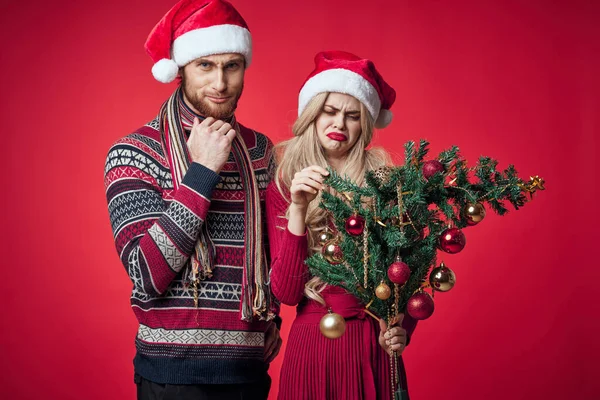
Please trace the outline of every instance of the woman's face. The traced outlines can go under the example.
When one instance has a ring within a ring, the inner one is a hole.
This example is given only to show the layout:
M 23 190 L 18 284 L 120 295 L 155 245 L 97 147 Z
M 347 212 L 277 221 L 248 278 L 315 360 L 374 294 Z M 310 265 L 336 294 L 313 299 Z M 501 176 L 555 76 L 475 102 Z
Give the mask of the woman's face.
M 321 112 L 315 121 L 318 139 L 324 151 L 326 157 L 330 163 L 344 159 L 347 153 L 354 145 L 358 139 L 361 133 L 361 109 L 360 102 L 355 98 L 349 95 L 338 93 L 330 93 L 325 103 Z

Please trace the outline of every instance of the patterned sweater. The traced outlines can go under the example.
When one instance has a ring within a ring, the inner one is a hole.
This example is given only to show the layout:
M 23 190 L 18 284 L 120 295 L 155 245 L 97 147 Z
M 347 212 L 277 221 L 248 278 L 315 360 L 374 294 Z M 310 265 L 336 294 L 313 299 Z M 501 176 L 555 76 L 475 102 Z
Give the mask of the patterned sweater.
M 180 189 L 175 192 L 169 167 L 161 143 L 157 118 L 135 132 L 116 142 L 109 151 L 105 168 L 105 183 L 109 213 L 118 254 L 133 284 L 131 306 L 139 322 L 134 363 L 136 373 L 153 382 L 176 384 L 220 384 L 253 382 L 263 378 L 268 366 L 264 361 L 264 333 L 268 324 L 260 321 L 244 322 L 240 317 L 242 281 L 244 260 L 244 194 L 238 169 L 232 155 L 219 174 L 194 162 L 184 177 Z M 207 224 L 216 254 L 213 277 L 200 283 L 199 291 L 199 309 L 194 307 L 190 260 L 202 224 Z M 264 216 L 264 194 L 270 178 L 272 143 L 267 137 L 240 125 L 241 134 L 249 150 L 258 183 Z M 182 121 L 185 129 L 190 129 L 193 113 L 181 102 Z

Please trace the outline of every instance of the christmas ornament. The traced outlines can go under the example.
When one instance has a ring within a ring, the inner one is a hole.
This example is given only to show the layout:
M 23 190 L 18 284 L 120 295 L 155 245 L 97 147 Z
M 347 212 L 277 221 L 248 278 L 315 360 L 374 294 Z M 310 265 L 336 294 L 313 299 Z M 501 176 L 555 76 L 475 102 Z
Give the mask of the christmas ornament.
M 402 262 L 400 257 L 396 257 L 396 260 L 389 267 L 387 272 L 389 280 L 392 282 L 399 285 L 404 285 L 408 280 L 410 276 L 411 272 L 410 268 L 406 263 Z
M 463 210 L 463 215 L 468 225 L 473 226 L 477 224 L 483 220 L 486 214 L 484 206 L 480 203 L 468 203 Z
M 429 160 L 425 162 L 424 161 L 422 169 L 424 177 L 427 179 L 431 178 L 433 176 L 438 172 L 443 173 L 445 169 L 443 164 L 440 161 L 436 160 Z
M 442 262 L 439 267 L 433 269 L 429 276 L 429 281 L 431 286 L 434 290 L 442 292 L 446 292 L 453 288 L 456 281 L 455 275 L 453 271 L 449 268 Z
M 429 318 L 433 314 L 434 310 L 434 301 L 428 293 L 420 291 L 415 294 L 409 298 L 406 309 L 409 315 L 413 318 L 417 320 L 423 320 Z
M 345 228 L 347 233 L 353 236 L 357 236 L 362 235 L 363 231 L 365 227 L 365 220 L 362 216 L 358 215 L 352 215 L 346 220 L 345 224 Z
M 545 180 L 536 175 L 537 176 L 534 176 L 530 177 L 530 181 L 526 183 L 522 181 L 518 184 L 521 189 L 530 193 L 530 197 L 532 198 L 534 193 L 538 190 L 545 190 Z
M 384 167 L 386 166 L 378 168 L 374 172 L 374 177 L 377 182 L 380 186 L 386 185 L 389 181 L 390 176 L 391 172 L 392 171 L 390 167 Z
M 337 265 L 343 262 L 344 258 L 343 253 L 336 238 L 334 238 L 325 243 L 321 251 L 324 258 L 331 264 Z
M 318 239 L 319 245 L 324 246 L 325 244 L 326 243 L 334 238 L 334 236 L 333 232 L 332 232 L 327 229 L 318 234 Z
M 336 339 L 340 337 L 344 334 L 346 328 L 346 324 L 344 318 L 340 315 L 329 310 L 327 314 L 323 316 L 320 322 L 320 330 L 322 334 L 326 337 L 330 339 Z
M 442 232 L 439 238 L 439 245 L 440 249 L 448 253 L 453 254 L 460 252 L 464 247 L 466 243 L 466 238 L 460 229 L 456 228 L 449 228 Z
M 386 283 L 382 282 L 377 287 L 375 293 L 377 298 L 381 300 L 386 300 L 390 298 L 391 294 L 392 293 L 390 288 Z

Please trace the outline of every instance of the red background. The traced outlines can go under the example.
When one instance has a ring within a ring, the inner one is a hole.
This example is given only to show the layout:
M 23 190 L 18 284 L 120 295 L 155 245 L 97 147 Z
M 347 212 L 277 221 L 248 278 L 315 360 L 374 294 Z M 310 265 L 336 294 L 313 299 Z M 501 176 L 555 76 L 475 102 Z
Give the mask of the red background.
M 318 50 L 340 48 L 373 59 L 398 94 L 393 125 L 377 135 L 375 142 L 400 155 L 404 140 L 430 139 L 434 153 L 455 143 L 472 162 L 482 153 L 515 165 L 524 177 L 537 173 L 547 180 L 547 189 L 525 208 L 501 218 L 490 213 L 481 225 L 467 230 L 468 245 L 462 253 L 443 258 L 458 276 L 454 291 L 436 296 L 435 316 L 419 325 L 405 357 L 413 399 L 597 399 L 598 316 L 597 295 L 599 277 L 596 256 L 597 211 L 592 201 L 597 193 L 596 165 L 599 103 L 599 8 L 594 1 L 401 2 L 391 1 L 233 1 L 250 24 L 255 43 L 254 62 L 246 76 L 246 88 L 238 114 L 240 120 L 278 141 L 289 136 L 296 111 L 298 89 L 312 67 L 312 58 Z M 131 285 L 114 249 L 103 190 L 104 157 L 112 142 L 152 119 L 175 86 L 156 83 L 150 73 L 151 62 L 142 49 L 147 33 L 173 3 L 167 0 L 81 2 L 74 1 L 2 1 L 0 6 L 1 78 L 4 188 L 0 292 L 2 301 L 0 397 L 7 399 L 134 399 L 132 363 L 136 322 L 128 304 Z M 281 355 L 272 366 L 272 398 L 276 398 Z M 285 340 L 294 310 L 283 310 Z

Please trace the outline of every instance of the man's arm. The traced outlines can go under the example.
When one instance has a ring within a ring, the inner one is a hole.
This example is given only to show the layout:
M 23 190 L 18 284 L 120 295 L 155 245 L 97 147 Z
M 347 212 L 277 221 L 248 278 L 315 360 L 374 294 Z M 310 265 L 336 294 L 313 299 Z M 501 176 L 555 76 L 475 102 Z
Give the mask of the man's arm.
M 144 145 L 131 140 L 127 141 L 123 140 L 115 144 L 108 153 L 105 171 L 105 184 L 109 213 L 117 251 L 136 289 L 151 296 L 158 296 L 162 294 L 193 253 L 200 229 L 209 209 L 212 191 L 221 178 L 217 173 L 197 163 L 192 163 L 168 208 L 162 196 L 162 188 L 157 182 L 158 174 L 166 168 L 151 156 L 151 149 L 144 149 Z

